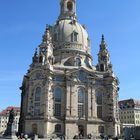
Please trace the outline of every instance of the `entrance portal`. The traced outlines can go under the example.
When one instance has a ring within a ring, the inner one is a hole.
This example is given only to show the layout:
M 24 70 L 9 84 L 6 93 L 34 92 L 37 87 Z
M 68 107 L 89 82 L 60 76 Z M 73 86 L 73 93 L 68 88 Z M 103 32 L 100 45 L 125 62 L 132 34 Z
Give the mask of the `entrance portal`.
M 32 124 L 32 132 L 33 134 L 37 134 L 38 133 L 37 130 L 38 132 L 37 128 L 37 124 Z
M 83 125 L 79 125 L 78 128 L 79 133 L 79 137 L 83 138 L 84 136 L 84 126 Z

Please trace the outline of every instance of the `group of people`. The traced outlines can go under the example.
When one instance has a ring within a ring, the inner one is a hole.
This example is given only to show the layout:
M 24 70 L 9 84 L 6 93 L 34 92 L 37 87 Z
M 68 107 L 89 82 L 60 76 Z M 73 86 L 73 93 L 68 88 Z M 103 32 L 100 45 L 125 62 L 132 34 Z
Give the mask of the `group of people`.
M 27 140 L 28 136 L 28 135 L 23 133 L 19 134 L 17 133 L 16 135 L 19 140 L 23 140 L 23 139 Z
M 84 139 L 85 137 L 84 136 L 80 134 L 78 136 L 77 134 L 72 138 L 75 139 Z M 95 139 L 97 138 L 91 135 L 93 134 L 88 134 L 86 138 L 89 139 L 97 140 Z M 101 139 L 105 140 L 109 140 L 109 138 L 106 134 L 105 136 L 101 136 Z M 114 137 L 116 138 L 113 138 L 113 140 L 119 140 L 118 137 Z
M 84 139 L 85 137 L 81 134 L 77 135 L 77 134 L 72 138 L 75 139 Z M 89 139 L 95 139 L 93 135 L 92 137 L 92 134 L 88 134 L 86 138 Z
M 29 136 L 26 134 L 22 133 L 20 134 L 16 134 L 17 138 L 20 140 L 27 140 Z M 30 134 L 30 139 L 33 140 L 35 140 L 38 136 L 34 134 L 32 134 L 31 136 Z
M 17 138 L 20 140 L 27 140 L 28 139 L 28 135 L 26 134 L 21 133 L 19 136 L 17 133 Z M 72 138 L 75 139 L 85 139 L 85 137 L 81 134 L 77 134 Z M 86 138 L 87 139 L 91 139 L 96 140 L 96 136 L 95 138 L 92 134 L 88 134 Z M 100 137 L 102 138 L 100 139 L 105 140 L 109 140 L 109 137 L 106 135 Z M 37 136 L 38 135 L 34 135 L 30 136 L 31 140 L 35 140 Z M 113 138 L 113 140 L 119 140 L 118 137 L 114 137 L 116 138 Z M 59 139 L 64 139 L 66 138 L 62 138 L 62 137 Z

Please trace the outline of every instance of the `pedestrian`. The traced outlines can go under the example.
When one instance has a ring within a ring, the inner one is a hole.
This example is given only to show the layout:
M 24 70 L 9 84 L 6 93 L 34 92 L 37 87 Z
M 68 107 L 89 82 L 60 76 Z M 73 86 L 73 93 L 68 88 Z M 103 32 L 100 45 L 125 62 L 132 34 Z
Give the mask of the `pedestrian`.
M 90 135 L 89 133 L 87 137 L 89 138 L 87 139 L 89 139 L 93 138 L 92 137 L 91 133 Z
M 35 135 L 33 134 L 31 138 L 31 140 L 35 140 Z
M 22 140 L 24 137 L 24 133 L 21 133 L 20 135 L 20 139 Z
M 28 136 L 26 133 L 24 136 L 25 140 L 27 140 Z
M 76 135 L 72 138 L 74 139 L 78 139 L 79 138 L 78 135 Z
M 104 138 L 104 140 L 109 140 L 107 135 L 105 135 Z

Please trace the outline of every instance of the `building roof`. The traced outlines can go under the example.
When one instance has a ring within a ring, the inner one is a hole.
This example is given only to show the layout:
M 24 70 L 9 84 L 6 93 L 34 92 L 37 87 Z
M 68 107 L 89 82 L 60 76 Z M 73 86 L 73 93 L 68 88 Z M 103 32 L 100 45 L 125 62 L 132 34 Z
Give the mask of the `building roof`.
M 55 33 L 59 34 L 59 38 L 58 39 L 55 43 L 56 43 L 56 47 L 54 48 L 58 50 L 58 48 L 55 48 L 57 47 L 59 46 L 60 49 L 63 50 L 75 50 L 85 52 L 90 54 L 89 44 L 88 40 L 89 38 L 88 34 L 86 30 L 81 24 L 76 21 L 75 23 L 72 23 L 72 20 L 64 19 L 66 20 L 60 20 L 59 23 L 56 24 L 53 28 L 53 33 L 51 33 L 55 35 Z M 78 38 L 76 42 L 72 42 L 71 39 L 71 35 L 73 34 L 77 34 L 78 36 Z M 67 46 L 69 43 L 69 47 Z M 71 47 L 74 46 L 74 48 Z M 64 44 L 65 41 L 65 46 Z M 59 44 L 58 46 L 57 43 Z
M 140 100 L 130 99 L 125 99 L 127 100 L 123 100 L 119 101 L 119 106 L 120 108 L 125 107 L 129 107 L 127 108 L 132 107 L 140 107 Z
M 8 106 L 7 108 L 0 112 L 0 115 L 4 116 L 9 115 L 9 112 L 13 109 L 16 113 L 20 113 L 20 107 Z

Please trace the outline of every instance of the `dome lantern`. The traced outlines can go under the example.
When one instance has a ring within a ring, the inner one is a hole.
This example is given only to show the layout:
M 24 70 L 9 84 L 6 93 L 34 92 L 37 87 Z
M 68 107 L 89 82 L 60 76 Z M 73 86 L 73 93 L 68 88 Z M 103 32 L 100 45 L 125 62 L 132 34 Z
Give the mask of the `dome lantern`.
M 59 19 L 59 20 L 64 19 L 72 19 L 76 20 L 77 19 L 76 14 L 76 0 L 61 0 L 60 4 L 61 8 Z

